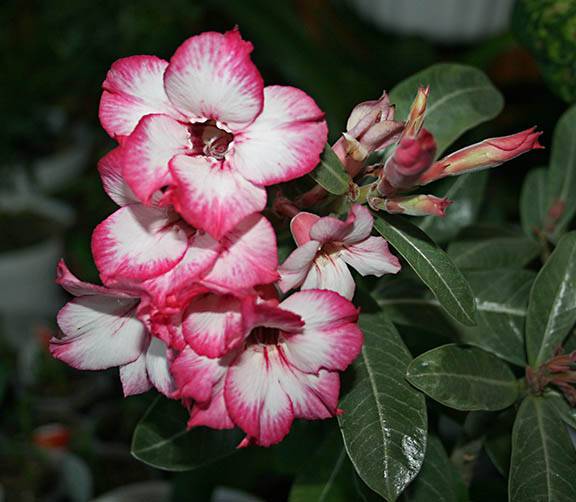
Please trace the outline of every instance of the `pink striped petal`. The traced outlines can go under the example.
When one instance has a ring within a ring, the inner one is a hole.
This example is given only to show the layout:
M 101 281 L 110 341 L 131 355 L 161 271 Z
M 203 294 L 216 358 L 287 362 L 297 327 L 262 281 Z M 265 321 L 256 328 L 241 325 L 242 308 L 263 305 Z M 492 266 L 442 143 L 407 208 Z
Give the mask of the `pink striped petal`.
M 222 293 L 233 292 L 240 292 L 254 286 L 272 283 L 278 279 L 277 267 L 278 263 L 276 241 L 274 229 L 267 219 L 260 215 L 252 215 L 244 220 L 232 231 L 223 238 L 221 255 L 216 261 L 211 271 L 202 279 L 201 283 Z
M 212 396 L 208 402 L 196 402 L 190 412 L 190 417 L 187 424 L 188 428 L 199 426 L 205 426 L 217 430 L 230 429 L 235 427 L 228 413 L 224 396 L 224 378 L 215 385 Z
M 317 241 L 309 241 L 297 248 L 290 254 L 279 268 L 280 279 L 278 285 L 283 292 L 299 287 L 304 281 L 312 268 L 319 249 L 320 245 Z
M 149 390 L 152 386 L 147 374 L 146 367 L 146 358 L 145 353 L 142 353 L 136 360 L 128 364 L 121 366 L 119 370 L 124 397 L 143 393 Z
M 142 117 L 149 114 L 167 114 L 179 119 L 180 115 L 172 105 L 166 95 L 163 83 L 163 76 L 168 63 L 163 60 L 153 56 L 133 56 L 117 60 L 111 67 L 103 84 L 104 91 L 100 103 L 99 115 L 102 125 L 109 135 L 117 140 L 121 140 L 132 132 Z
M 310 238 L 319 242 L 322 244 L 329 242 L 341 242 L 352 232 L 355 218 L 354 214 L 350 213 L 345 222 L 333 216 L 322 217 L 310 228 Z
M 125 141 L 123 145 L 124 155 L 124 165 L 123 174 L 126 181 L 133 191 L 143 203 L 149 204 L 156 192 L 162 188 L 173 184 L 172 176 L 169 167 L 169 162 L 175 155 L 186 152 L 189 148 L 189 134 L 186 126 L 166 115 L 148 115 L 141 120 L 133 132 Z
M 351 302 L 334 292 L 319 290 L 308 290 L 295 293 L 282 302 L 280 306 L 301 316 L 305 323 L 304 332 L 285 337 L 286 355 L 291 364 L 304 372 L 311 373 L 317 373 L 320 369 L 337 370 L 342 371 L 354 360 L 361 350 L 363 339 L 362 333 L 356 323 L 358 318 L 358 311 Z
M 257 327 L 275 328 L 288 333 L 294 333 L 301 332 L 304 325 L 303 321 L 298 315 L 283 309 L 279 308 L 277 302 L 264 302 L 244 301 L 242 311 L 245 329 L 247 335 L 253 329 Z
M 244 333 L 242 311 L 242 301 L 230 295 L 221 296 L 212 294 L 207 294 L 194 299 L 189 305 L 185 311 L 182 328 L 184 337 L 189 346 L 198 354 L 212 358 L 216 358 L 222 356 L 239 341 L 243 339 Z
M 50 350 L 53 356 L 78 369 L 91 370 L 99 370 L 128 364 L 136 360 L 145 349 L 148 342 L 148 336 L 144 326 L 135 316 L 137 300 L 95 295 L 78 297 L 65 305 L 57 315 L 58 324 L 64 335 L 64 338 L 53 338 L 50 343 Z
M 290 399 L 281 386 L 281 382 L 290 371 L 276 347 L 263 346 L 251 346 L 241 353 L 231 366 L 226 377 L 224 393 L 228 411 L 233 422 L 246 432 L 253 443 L 263 446 L 268 446 L 280 442 L 288 433 L 294 418 L 294 413 Z
M 71 273 L 64 261 L 60 260 L 57 266 L 57 274 L 56 283 L 61 286 L 70 293 L 75 296 L 96 295 L 108 296 L 118 298 L 134 298 L 138 296 L 135 294 L 92 284 L 81 281 Z
M 249 127 L 235 135 L 233 152 L 231 162 L 245 178 L 262 187 L 295 179 L 305 175 L 314 169 L 320 161 L 320 155 L 326 143 L 328 130 L 323 113 L 309 96 L 301 90 L 292 87 L 278 86 L 272 86 L 264 88 L 264 107 L 261 113 Z
M 147 373 L 150 381 L 156 389 L 166 396 L 171 397 L 175 390 L 175 384 L 169 369 L 168 349 L 164 342 L 154 337 L 151 341 L 145 356 Z
M 116 147 L 102 158 L 98 163 L 98 169 L 104 189 L 108 196 L 119 206 L 123 206 L 138 202 L 138 199 L 126 183 L 122 174 L 124 159 L 123 149 L 120 147 Z
M 382 237 L 376 236 L 372 236 L 365 240 L 345 247 L 341 252 L 340 257 L 347 263 L 358 271 L 362 276 L 373 275 L 380 277 L 385 274 L 390 273 L 394 274 L 400 271 L 401 267 L 400 263 L 397 257 L 392 254 L 389 249 L 388 244 Z
M 338 293 L 349 300 L 353 298 L 355 290 L 355 282 L 348 268 L 346 263 L 337 252 L 329 255 L 321 254 L 317 255 L 311 268 L 302 285 L 302 290 L 315 289 L 330 290 Z
M 187 249 L 188 245 L 186 232 L 183 228 L 167 210 L 137 205 L 130 205 L 119 209 L 96 227 L 92 237 L 92 249 L 96 265 L 105 283 L 123 278 L 134 279 L 145 279 L 159 275 L 168 271 L 180 261 Z
M 178 48 L 171 59 L 164 78 L 166 92 L 173 105 L 192 119 L 209 119 L 235 126 L 252 122 L 262 109 L 263 97 L 263 81 L 257 69 L 250 59 L 252 44 L 243 40 L 237 29 L 224 33 L 206 32 L 188 39 Z
M 349 219 L 353 221 L 351 231 L 343 239 L 343 243 L 348 245 L 362 241 L 370 236 L 373 225 L 373 218 L 369 210 L 366 207 L 356 204 L 351 207 Z
M 205 157 L 178 155 L 170 162 L 170 169 L 178 185 L 174 194 L 174 204 L 177 210 L 192 226 L 204 230 L 218 240 L 235 227 L 242 220 L 249 215 L 261 211 L 266 205 L 266 194 L 265 190 L 252 184 L 246 180 L 226 163 L 219 162 Z
M 320 220 L 320 216 L 307 212 L 301 212 L 292 218 L 290 225 L 291 232 L 295 241 L 298 246 L 301 246 L 310 241 L 310 231 L 313 225 Z
M 224 376 L 227 370 L 227 366 L 219 359 L 215 359 L 202 356 L 193 351 L 190 347 L 185 347 L 174 359 L 170 365 L 170 369 L 175 381 L 177 390 L 174 396 L 183 399 L 189 398 L 199 402 L 206 402 L 211 399 L 213 388 Z

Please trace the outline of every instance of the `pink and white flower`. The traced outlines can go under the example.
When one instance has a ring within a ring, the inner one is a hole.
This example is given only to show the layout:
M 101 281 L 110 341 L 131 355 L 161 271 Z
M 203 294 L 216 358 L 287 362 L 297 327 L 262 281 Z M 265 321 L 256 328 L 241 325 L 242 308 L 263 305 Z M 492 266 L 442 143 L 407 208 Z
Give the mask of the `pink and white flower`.
M 137 56 L 121 59 L 113 64 L 103 85 L 104 90 L 100 106 L 100 118 L 105 130 L 122 144 L 123 174 L 132 191 L 142 203 L 149 205 L 160 193 L 163 205 L 171 203 L 187 222 L 219 239 L 226 234 L 248 215 L 262 210 L 266 203 L 265 186 L 295 179 L 309 172 L 317 165 L 327 137 L 327 128 L 322 112 L 308 95 L 294 87 L 278 86 L 264 87 L 262 77 L 249 57 L 253 46 L 242 39 L 237 29 L 224 34 L 209 32 L 191 37 L 178 48 L 169 62 L 150 56 Z
M 82 282 L 71 273 L 63 261 L 58 264 L 57 283 L 76 297 L 60 310 L 57 320 L 64 337 L 50 339 L 50 350 L 53 356 L 78 369 L 87 370 L 101 370 L 118 366 L 125 396 L 145 392 L 153 386 L 166 395 L 171 396 L 175 388 L 168 367 L 168 349 L 162 341 L 152 337 L 143 323 L 136 317 L 139 299 L 130 292 Z
M 358 311 L 348 300 L 331 291 L 309 290 L 296 293 L 279 303 L 275 301 L 254 301 L 239 308 L 226 320 L 217 301 L 210 299 L 204 301 L 203 309 L 194 309 L 193 327 L 184 325 L 184 332 L 203 334 L 202 340 L 187 338 L 194 348 L 188 346 L 172 361 L 171 368 L 177 389 L 174 396 L 194 401 L 190 411 L 189 427 L 203 425 L 218 429 L 239 427 L 248 434 L 240 446 L 251 444 L 267 446 L 280 442 L 288 433 L 295 418 L 322 419 L 338 414 L 339 371 L 343 371 L 359 354 L 364 339 L 357 325 Z M 194 349 L 209 348 L 211 354 L 221 353 L 220 348 L 228 344 L 230 332 L 241 333 L 242 343 L 221 357 L 213 358 L 200 354 Z M 231 330 L 222 329 L 227 324 Z
M 346 222 L 331 216 L 323 217 L 304 212 L 298 214 L 291 220 L 291 232 L 298 246 L 288 257 L 279 269 L 280 277 L 279 285 L 283 292 L 300 286 L 304 289 L 324 289 L 336 291 L 349 300 L 354 296 L 355 282 L 348 268 L 349 264 L 363 276 L 372 275 L 379 277 L 387 273 L 397 273 L 400 269 L 400 262 L 389 250 L 387 242 L 381 237 L 371 236 L 373 219 L 368 209 L 359 205 L 353 205 Z

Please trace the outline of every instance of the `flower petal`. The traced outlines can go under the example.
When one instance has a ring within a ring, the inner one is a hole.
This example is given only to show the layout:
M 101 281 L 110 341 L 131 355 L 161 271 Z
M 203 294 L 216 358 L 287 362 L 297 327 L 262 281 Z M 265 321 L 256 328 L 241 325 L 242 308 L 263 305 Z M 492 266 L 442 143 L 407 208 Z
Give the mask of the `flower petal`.
M 265 302 L 257 302 L 248 300 L 243 302 L 243 307 L 242 311 L 246 336 L 253 328 L 260 327 L 274 328 L 290 333 L 301 332 L 305 322 L 298 315 L 280 308 L 277 303 Z
M 373 218 L 369 210 L 365 207 L 358 204 L 352 206 L 350 211 L 352 223 L 351 231 L 343 239 L 344 244 L 353 244 L 362 241 L 370 236 L 373 225 Z
M 169 161 L 177 154 L 186 152 L 189 146 L 189 134 L 186 126 L 166 115 L 147 115 L 138 124 L 132 133 L 125 141 L 123 145 L 124 153 L 124 163 L 123 174 L 126 181 L 133 191 L 143 203 L 149 204 L 155 192 L 163 187 L 173 184 L 172 176 L 169 167 Z
M 287 369 L 276 348 L 261 347 L 252 346 L 242 352 L 230 367 L 226 377 L 224 394 L 228 411 L 234 423 L 244 430 L 252 439 L 254 443 L 263 446 L 268 446 L 280 442 L 288 433 L 294 418 L 294 413 L 289 397 L 282 388 L 280 383 Z
M 164 113 L 179 119 L 179 114 L 167 98 L 163 83 L 163 76 L 168 63 L 162 59 L 152 56 L 133 56 L 117 60 L 111 67 L 103 84 L 104 91 L 100 103 L 99 116 L 103 127 L 110 136 L 118 140 L 130 134 L 144 115 L 155 113 Z
M 250 183 L 225 163 L 198 156 L 177 155 L 170 163 L 170 169 L 177 183 L 173 201 L 177 211 L 194 227 L 204 230 L 218 240 L 232 229 L 242 220 L 249 215 L 261 211 L 266 205 L 266 194 L 265 190 Z
M 251 123 L 261 110 L 263 101 L 263 80 L 250 58 L 252 44 L 243 40 L 237 29 L 224 33 L 206 32 L 188 39 L 178 48 L 171 59 L 164 78 L 166 93 L 173 104 L 191 119 L 210 119 L 231 125 Z
M 373 275 L 380 277 L 385 274 L 389 273 L 396 274 L 401 268 L 398 258 L 391 253 L 389 249 L 388 244 L 382 237 L 376 236 L 372 236 L 365 240 L 346 247 L 341 251 L 341 258 L 347 263 L 358 271 L 362 276 Z
M 318 254 L 315 259 L 311 268 L 302 285 L 302 290 L 313 289 L 317 289 L 328 290 L 336 292 L 348 299 L 353 299 L 355 288 L 355 282 L 349 270 L 345 261 L 337 254 L 332 254 L 326 255 L 322 254 Z
M 305 323 L 303 333 L 285 336 L 286 356 L 292 365 L 304 372 L 311 373 L 317 373 L 321 368 L 331 370 L 344 370 L 356 357 L 360 352 L 363 341 L 363 335 L 356 323 L 358 318 L 358 312 L 352 303 L 336 293 L 330 291 L 316 290 L 309 290 L 295 293 L 281 303 L 279 307 L 293 312 L 301 316 Z
M 168 271 L 180 261 L 188 247 L 186 232 L 166 210 L 136 204 L 121 208 L 96 227 L 92 237 L 92 249 L 96 265 L 105 283 L 123 278 L 136 279 L 144 279 L 159 275 Z
M 221 255 L 216 261 L 211 271 L 201 280 L 202 284 L 223 293 L 230 292 L 239 292 L 257 285 L 270 284 L 278 279 L 277 267 L 278 263 L 275 232 L 268 220 L 260 215 L 252 215 L 245 219 L 232 231 L 223 238 Z
M 128 364 L 121 366 L 119 370 L 123 392 L 125 397 L 143 393 L 149 390 L 152 386 L 147 374 L 146 367 L 146 358 L 145 353 L 142 353 L 136 360 Z
M 319 221 L 320 217 L 314 214 L 306 212 L 300 212 L 291 219 L 290 226 L 291 232 L 295 241 L 298 246 L 301 246 L 311 240 L 310 231 L 313 225 Z
M 153 337 L 146 353 L 146 368 L 149 379 L 156 389 L 168 397 L 172 396 L 175 390 L 175 384 L 169 369 L 169 363 L 167 353 L 168 349 L 164 342 L 157 338 Z
M 194 299 L 186 309 L 182 325 L 184 338 L 191 348 L 198 354 L 213 358 L 222 356 L 231 348 L 234 343 L 242 339 L 244 334 L 241 301 L 230 295 L 222 296 L 211 294 L 207 294 Z
M 355 216 L 352 212 L 350 212 L 345 222 L 333 216 L 328 216 L 320 218 L 310 229 L 310 238 L 323 244 L 329 242 L 341 242 L 350 234 L 353 228 Z
M 104 189 L 108 196 L 119 206 L 123 206 L 138 202 L 138 198 L 134 194 L 125 181 L 122 172 L 124 161 L 123 149 L 120 147 L 116 147 L 102 158 L 98 163 L 98 169 Z
M 235 135 L 233 152 L 231 162 L 245 178 L 262 187 L 299 178 L 312 171 L 319 163 L 321 153 L 326 143 L 328 131 L 323 112 L 319 109 L 314 100 L 301 90 L 285 86 L 269 86 L 264 89 L 264 107 L 261 113 L 249 127 Z
M 81 281 L 71 273 L 64 261 L 60 260 L 57 266 L 57 274 L 56 283 L 61 286 L 70 293 L 75 296 L 98 295 L 108 296 L 118 298 L 134 298 L 138 295 L 114 289 L 108 288 L 104 286 L 95 285 Z
M 196 402 L 191 409 L 189 420 L 187 424 L 188 428 L 199 426 L 205 426 L 217 430 L 230 429 L 235 427 L 228 413 L 224 396 L 224 378 L 214 386 L 212 397 L 206 402 Z
M 279 268 L 280 279 L 278 285 L 283 292 L 299 287 L 303 283 L 313 266 L 320 244 L 316 241 L 309 241 L 297 248 L 290 254 Z
M 78 297 L 66 304 L 59 312 L 57 318 L 58 324 L 64 335 L 64 338 L 53 338 L 50 342 L 50 350 L 53 356 L 78 369 L 97 370 L 124 365 L 135 361 L 146 348 L 148 337 L 144 326 L 135 316 L 137 300 L 96 295 Z

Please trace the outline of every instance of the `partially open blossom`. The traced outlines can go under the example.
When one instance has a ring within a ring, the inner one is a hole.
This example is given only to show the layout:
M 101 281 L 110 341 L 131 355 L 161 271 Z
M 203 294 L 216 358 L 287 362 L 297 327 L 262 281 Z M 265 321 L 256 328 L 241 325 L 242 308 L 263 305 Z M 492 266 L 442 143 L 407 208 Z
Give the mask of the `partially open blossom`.
M 432 165 L 436 152 L 436 143 L 434 138 L 430 132 L 425 129 L 421 129 L 418 134 L 414 137 L 407 136 L 402 138 L 394 152 L 385 164 L 378 187 L 378 191 L 384 195 L 389 195 L 394 193 L 399 190 L 411 188 L 419 177 L 424 172 Z
M 237 29 L 224 34 L 209 32 L 188 38 L 177 50 L 169 62 L 152 56 L 134 56 L 118 60 L 112 66 L 103 85 L 104 90 L 100 105 L 100 118 L 105 130 L 122 144 L 123 175 L 132 191 L 142 203 L 149 205 L 157 197 L 163 205 L 173 205 L 189 224 L 219 239 L 250 214 L 261 211 L 266 205 L 266 186 L 295 179 L 308 173 L 317 165 L 327 137 L 327 129 L 323 113 L 309 96 L 296 88 L 284 86 L 264 86 L 260 74 L 250 58 L 252 45 L 242 39 Z
M 334 217 L 322 217 L 306 212 L 299 213 L 291 220 L 291 230 L 298 247 L 288 257 L 279 269 L 280 277 L 279 286 L 284 292 L 302 285 L 302 289 L 318 288 L 336 291 L 346 298 L 352 299 L 355 288 L 355 282 L 348 268 L 348 264 L 364 275 L 374 275 L 379 277 L 387 273 L 397 273 L 400 269 L 400 264 L 397 258 L 389 251 L 387 242 L 381 237 L 371 236 L 373 219 L 368 209 L 359 205 L 354 205 L 346 221 L 342 221 Z
M 427 106 L 427 102 L 430 90 L 429 86 L 424 87 L 420 85 L 417 95 L 412 104 L 406 121 L 403 133 L 403 137 L 416 137 L 422 128 L 425 116 Z
M 218 429 L 240 427 L 247 435 L 241 446 L 252 444 L 267 446 L 280 442 L 288 433 L 295 418 L 324 419 L 338 414 L 339 372 L 344 370 L 360 352 L 363 336 L 357 325 L 358 311 L 349 301 L 331 291 L 309 290 L 296 293 L 279 303 L 275 301 L 253 302 L 243 321 L 243 344 L 221 358 L 215 359 L 200 355 L 188 346 L 173 360 L 171 367 L 178 389 L 174 396 L 194 400 L 190 413 L 189 427 L 204 425 Z M 207 329 L 214 344 L 220 346 L 218 339 L 227 337 L 225 330 L 220 329 L 221 320 L 215 317 L 216 329 Z M 209 319 L 204 318 L 208 328 Z
M 445 177 L 482 170 L 500 165 L 533 149 L 544 148 L 539 143 L 538 138 L 542 134 L 533 127 L 521 132 L 507 136 L 487 139 L 457 151 L 436 162 L 418 178 L 417 185 L 423 185 Z
M 120 376 L 125 396 L 147 391 L 153 385 L 161 392 L 170 396 L 174 389 L 168 366 L 166 345 L 158 339 L 151 337 L 144 325 L 136 316 L 139 299 L 130 292 L 86 283 L 77 279 L 61 260 L 58 266 L 58 283 L 76 297 L 62 308 L 58 314 L 57 320 L 63 336 L 53 338 L 50 342 L 50 350 L 53 356 L 78 369 L 89 370 L 100 370 L 115 367 L 120 367 Z
M 388 199 L 379 199 L 370 203 L 375 209 L 381 209 L 392 214 L 403 214 L 413 216 L 424 216 L 431 215 L 444 217 L 446 208 L 451 205 L 453 201 L 445 198 L 441 198 L 431 195 L 421 195 L 414 195 L 386 198 Z

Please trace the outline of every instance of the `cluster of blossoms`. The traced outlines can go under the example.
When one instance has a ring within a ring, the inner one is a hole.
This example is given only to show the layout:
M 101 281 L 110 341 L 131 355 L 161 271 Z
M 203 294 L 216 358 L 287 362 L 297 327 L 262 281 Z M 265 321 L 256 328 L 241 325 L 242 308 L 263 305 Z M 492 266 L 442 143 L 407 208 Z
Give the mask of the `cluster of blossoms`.
M 60 262 L 57 282 L 75 297 L 57 315 L 62 335 L 50 341 L 53 355 L 76 368 L 94 371 L 118 366 L 125 396 L 155 388 L 169 398 L 181 400 L 190 412 L 189 427 L 204 426 L 219 429 L 238 427 L 247 434 L 240 446 L 252 444 L 267 446 L 283 440 L 295 418 L 322 419 L 338 415 L 339 375 L 361 351 L 363 336 L 357 325 L 358 310 L 351 302 L 356 286 L 348 265 L 364 276 L 399 272 L 400 264 L 382 237 L 372 235 L 373 219 L 369 208 L 411 214 L 442 214 L 447 202 L 430 196 L 397 195 L 441 177 L 500 163 L 536 146 L 538 133 L 530 132 L 484 142 L 434 163 L 435 145 L 432 135 L 422 127 L 428 90 L 419 92 L 407 123 L 397 122 L 387 97 L 357 105 L 349 118 L 347 130 L 332 148 L 352 178 L 373 180 L 350 185 L 348 216 L 344 219 L 301 211 L 327 195 L 318 186 L 295 201 L 273 206 L 290 216 L 296 250 L 279 266 L 275 230 L 263 213 L 267 204 L 267 187 L 305 176 L 317 166 L 328 135 L 323 113 L 309 96 L 294 87 L 265 86 L 250 57 L 252 47 L 236 30 L 226 33 L 203 33 L 184 42 L 168 62 L 152 56 L 133 56 L 114 62 L 106 78 L 100 108 L 100 122 L 119 145 L 101 160 L 98 167 L 105 191 L 120 208 L 95 228 L 91 247 L 103 286 L 81 282 Z M 383 165 L 366 165 L 369 155 L 397 143 L 394 153 Z

